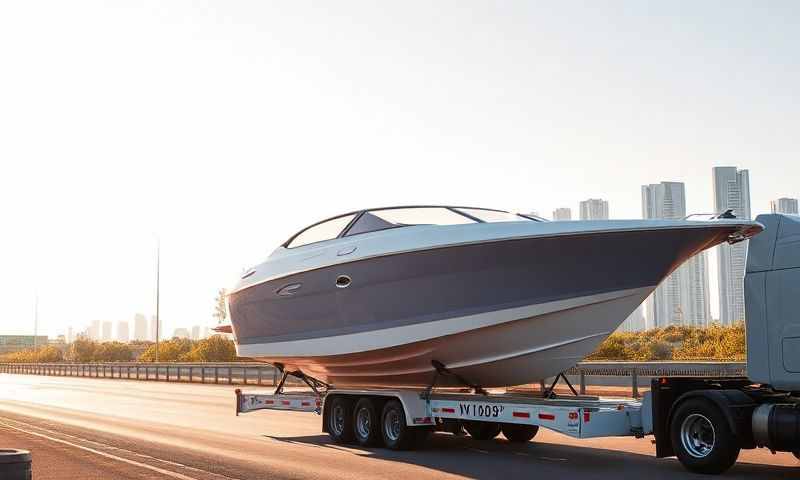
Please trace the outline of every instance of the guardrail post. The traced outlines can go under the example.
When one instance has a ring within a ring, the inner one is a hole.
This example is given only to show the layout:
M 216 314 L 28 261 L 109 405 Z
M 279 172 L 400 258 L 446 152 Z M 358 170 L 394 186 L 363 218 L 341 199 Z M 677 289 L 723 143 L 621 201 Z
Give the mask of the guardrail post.
M 259 385 L 259 387 L 262 383 L 262 368 L 263 367 L 259 366 L 257 368 L 257 385 Z
M 170 367 L 168 364 L 166 367 L 166 381 L 169 382 L 170 382 Z
M 637 369 L 632 367 L 631 371 L 631 375 L 632 393 L 633 398 L 639 398 L 638 383 L 638 376 Z
M 205 366 L 201 366 L 201 383 L 205 383 Z
M 159 377 L 160 369 L 159 365 L 155 365 L 155 381 L 159 381 Z
M 181 380 L 181 373 L 182 367 L 183 366 L 179 365 L 177 367 L 177 381 L 180 382 Z
M 580 381 L 579 392 L 582 396 L 586 394 L 586 381 L 585 370 L 581 369 L 580 372 Z
M 232 384 L 232 367 L 228 366 L 228 383 L 229 385 Z
M 217 384 L 219 383 L 219 369 L 216 365 L 214 368 L 214 383 Z

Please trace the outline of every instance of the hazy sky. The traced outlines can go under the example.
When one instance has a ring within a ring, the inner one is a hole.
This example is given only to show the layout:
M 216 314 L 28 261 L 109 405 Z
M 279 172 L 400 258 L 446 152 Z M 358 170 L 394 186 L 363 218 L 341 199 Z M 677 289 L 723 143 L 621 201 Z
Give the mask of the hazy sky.
M 210 323 L 216 289 L 230 285 L 242 269 L 258 262 L 294 231 L 326 216 L 367 206 L 422 203 L 465 204 L 549 213 L 592 196 L 609 199 L 612 218 L 640 218 L 640 185 L 665 180 L 686 182 L 689 211 L 707 212 L 712 210 L 711 168 L 722 164 L 751 169 L 753 214 L 768 211 L 770 198 L 800 195 L 800 60 L 800 5 L 796 2 L 466 2 L 450 2 L 51 2 L 21 1 L 0 3 L 0 290 L 3 303 L 0 333 L 32 333 L 34 290 L 39 291 L 41 331 L 53 335 L 95 320 L 132 320 L 134 312 L 154 312 L 154 252 L 157 234 L 162 243 L 162 315 L 168 335 L 177 327 Z

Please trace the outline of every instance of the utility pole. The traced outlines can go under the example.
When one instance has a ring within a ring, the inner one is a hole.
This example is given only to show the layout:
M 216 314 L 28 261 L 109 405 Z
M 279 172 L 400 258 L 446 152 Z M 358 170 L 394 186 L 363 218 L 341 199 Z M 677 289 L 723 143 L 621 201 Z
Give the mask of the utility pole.
M 159 315 L 160 303 L 160 238 L 157 237 L 157 247 L 156 270 L 156 322 L 155 355 L 156 364 L 159 360 L 159 353 L 160 319 Z
M 38 326 L 38 289 L 35 293 L 34 316 L 34 331 L 33 346 L 35 358 L 36 363 L 38 363 L 39 355 L 37 348 Z

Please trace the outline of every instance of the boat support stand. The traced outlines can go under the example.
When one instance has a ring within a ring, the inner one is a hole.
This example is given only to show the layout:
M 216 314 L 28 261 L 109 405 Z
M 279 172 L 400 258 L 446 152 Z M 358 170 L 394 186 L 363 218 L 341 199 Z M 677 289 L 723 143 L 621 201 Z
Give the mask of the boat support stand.
M 436 360 L 432 360 L 431 363 L 435 370 L 434 376 L 431 382 L 421 395 L 422 399 L 430 400 L 432 392 L 435 387 L 439 376 L 455 378 L 458 382 L 474 391 L 475 394 L 488 395 L 488 392 L 478 385 L 476 385 L 468 381 L 458 374 L 447 369 L 445 365 Z
M 543 398 L 556 398 L 557 396 L 554 390 L 559 381 L 559 379 L 563 379 L 564 383 L 568 386 L 574 396 L 580 396 L 569 380 L 561 371 L 555 378 L 550 387 L 545 389 L 543 392 Z
M 309 386 L 315 394 L 319 397 L 325 394 L 330 388 L 332 386 L 313 377 L 309 376 L 298 370 L 292 372 L 286 371 L 283 364 L 277 363 L 273 365 L 281 372 L 281 378 L 274 393 L 276 395 L 283 393 L 284 384 L 288 377 L 292 376 L 301 380 Z M 323 388 L 324 392 L 320 392 Z

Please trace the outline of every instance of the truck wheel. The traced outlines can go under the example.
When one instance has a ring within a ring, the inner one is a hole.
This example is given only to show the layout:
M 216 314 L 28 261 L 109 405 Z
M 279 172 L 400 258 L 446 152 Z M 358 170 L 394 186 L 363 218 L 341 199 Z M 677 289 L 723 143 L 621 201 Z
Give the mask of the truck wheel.
M 505 423 L 500 426 L 503 434 L 510 442 L 519 443 L 526 443 L 533 439 L 538 432 L 539 427 L 535 425 L 526 425 Z
M 380 419 L 378 415 L 374 399 L 364 397 L 359 400 L 355 407 L 353 419 L 354 421 L 353 429 L 356 441 L 361 445 L 366 446 L 372 446 L 380 444 L 382 440 Z
M 392 399 L 385 404 L 381 415 L 381 432 L 384 445 L 389 448 L 395 450 L 406 450 L 414 448 L 418 437 L 416 429 L 407 425 L 405 414 L 402 404 L 397 399 Z
M 353 403 L 351 399 L 341 396 L 337 396 L 332 399 L 331 407 L 327 417 L 329 437 L 336 443 L 351 443 L 354 437 L 353 424 Z
M 673 415 L 670 427 L 671 441 L 673 449 L 680 462 L 689 470 L 696 473 L 709 474 L 719 474 L 730 468 L 736 461 L 740 452 L 740 448 L 725 417 L 718 407 L 706 399 L 694 398 L 681 403 Z
M 468 421 L 464 423 L 464 428 L 471 436 L 477 440 L 489 440 L 495 438 L 500 432 L 501 428 L 500 423 Z

